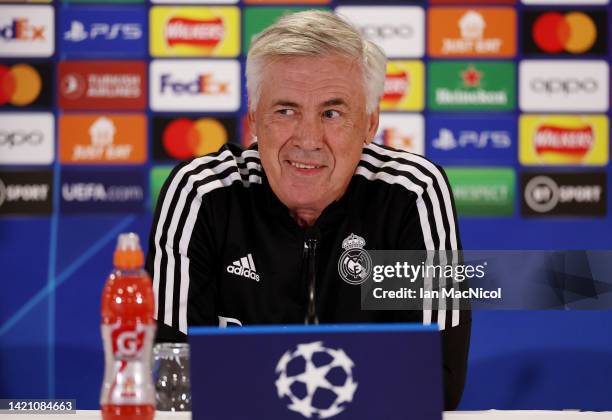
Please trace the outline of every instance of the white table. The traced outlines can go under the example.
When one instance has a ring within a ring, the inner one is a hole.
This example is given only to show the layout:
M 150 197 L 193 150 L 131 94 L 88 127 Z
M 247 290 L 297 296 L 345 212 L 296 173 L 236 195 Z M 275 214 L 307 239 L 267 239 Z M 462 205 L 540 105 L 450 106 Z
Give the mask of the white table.
M 587 412 L 565 411 L 504 411 L 491 410 L 487 411 L 470 411 L 448 412 L 444 413 L 444 420 L 543 420 L 612 420 L 612 412 L 599 413 Z M 42 416 L 38 414 L 16 416 L 11 414 L 0 414 L 0 420 L 42 420 L 53 419 L 80 420 L 101 420 L 100 412 L 96 410 L 78 410 L 76 414 L 71 415 L 61 414 L 51 414 Z M 181 413 L 157 412 L 155 420 L 191 420 L 191 412 L 185 412 Z M 252 420 L 261 420 L 255 418 Z

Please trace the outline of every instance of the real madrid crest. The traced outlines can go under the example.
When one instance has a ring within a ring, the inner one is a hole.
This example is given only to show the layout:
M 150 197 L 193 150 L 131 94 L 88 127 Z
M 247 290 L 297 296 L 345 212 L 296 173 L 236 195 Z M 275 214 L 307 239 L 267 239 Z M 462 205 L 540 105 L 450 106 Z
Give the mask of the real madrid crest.
M 359 285 L 366 281 L 371 272 L 372 266 L 372 261 L 370 256 L 367 251 L 362 248 L 366 245 L 365 239 L 352 233 L 343 241 L 342 246 L 345 250 L 340 257 L 338 265 L 338 271 L 341 278 L 348 283 L 354 285 Z

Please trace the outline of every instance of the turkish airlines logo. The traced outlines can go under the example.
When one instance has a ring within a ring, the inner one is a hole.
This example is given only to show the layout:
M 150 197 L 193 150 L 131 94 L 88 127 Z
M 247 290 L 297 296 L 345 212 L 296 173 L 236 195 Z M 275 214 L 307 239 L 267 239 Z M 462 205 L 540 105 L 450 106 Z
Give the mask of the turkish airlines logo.
M 606 11 L 560 11 L 544 12 L 526 11 L 523 15 L 523 26 L 528 33 L 523 37 L 524 43 L 524 52 L 528 53 L 573 55 L 580 54 L 607 54 L 606 36 L 607 16 Z
M 151 106 L 153 110 L 214 111 L 236 111 L 240 106 L 240 67 L 237 61 L 207 60 L 157 60 L 152 63 L 150 68 L 151 74 Z
M 67 109 L 90 109 L 94 110 L 101 109 L 143 109 L 145 105 L 146 64 L 141 61 L 62 61 L 58 65 L 59 99 L 60 107 Z
M 334 9 L 337 13 L 352 22 L 364 36 L 378 45 L 384 50 L 387 56 L 392 58 L 415 57 L 420 57 L 424 55 L 424 48 L 425 14 L 423 8 L 412 6 L 379 6 L 373 7 L 351 6 L 341 6 Z
M 212 48 L 216 47 L 223 38 L 225 33 L 224 23 L 222 19 L 218 17 L 210 20 L 200 20 L 181 17 L 174 17 L 169 20 L 166 29 L 166 40 L 169 46 L 173 46 L 179 44 L 193 45 L 198 46 Z
M 54 119 L 52 113 L 0 113 L 0 164 L 48 164 L 52 163 L 54 156 Z
M 54 45 L 54 25 L 53 8 L 50 6 L 0 6 L 0 56 L 9 57 L 28 56 L 45 57 L 53 55 Z
M 601 112 L 607 111 L 609 104 L 609 65 L 604 61 L 589 61 L 567 60 L 560 61 L 544 60 L 527 60 L 520 63 L 520 85 L 519 89 L 521 109 L 525 111 L 564 111 L 573 112 L 578 111 Z

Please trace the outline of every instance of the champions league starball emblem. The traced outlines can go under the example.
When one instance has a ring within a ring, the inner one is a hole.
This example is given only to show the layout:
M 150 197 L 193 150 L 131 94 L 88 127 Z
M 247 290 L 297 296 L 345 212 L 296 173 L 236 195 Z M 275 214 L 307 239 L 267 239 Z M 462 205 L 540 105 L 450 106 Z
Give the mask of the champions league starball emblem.
M 294 350 L 285 352 L 278 362 L 276 368 L 277 379 L 275 383 L 278 397 L 286 401 L 289 409 L 307 418 L 318 419 L 327 419 L 342 413 L 353 400 L 358 384 L 353 378 L 354 363 L 343 349 L 326 347 L 322 341 L 298 344 Z
M 372 270 L 372 261 L 370 256 L 367 251 L 362 248 L 365 246 L 365 239 L 354 234 L 351 234 L 343 241 L 342 246 L 345 250 L 340 257 L 338 265 L 338 271 L 341 278 L 348 283 L 354 285 L 359 285 L 366 281 Z

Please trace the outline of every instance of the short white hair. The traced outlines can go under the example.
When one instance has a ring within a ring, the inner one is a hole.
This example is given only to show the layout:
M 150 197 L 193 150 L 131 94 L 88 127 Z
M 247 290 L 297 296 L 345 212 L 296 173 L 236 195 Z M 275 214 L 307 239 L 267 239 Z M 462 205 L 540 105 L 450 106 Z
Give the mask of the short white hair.
M 384 89 L 387 59 L 381 48 L 363 37 L 359 30 L 342 18 L 329 11 L 309 10 L 283 16 L 270 26 L 253 38 L 246 62 L 246 79 L 250 110 L 255 110 L 259 99 L 263 67 L 269 59 L 281 56 L 310 56 L 317 57 L 338 54 L 353 60 L 359 65 L 362 74 L 366 100 L 366 110 L 369 114 L 376 110 Z

